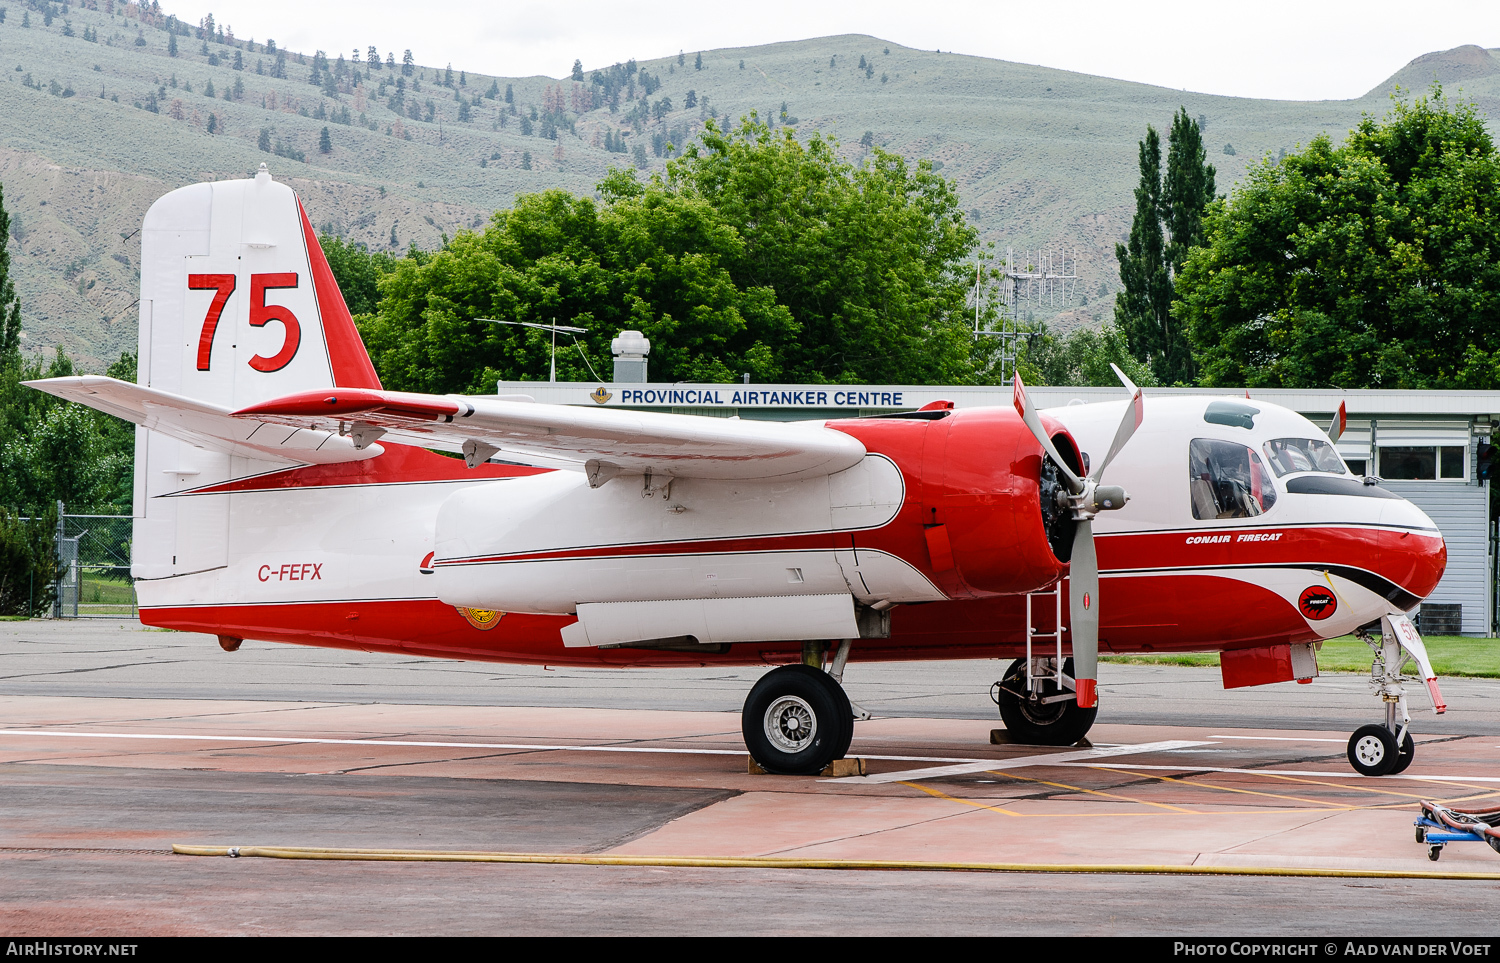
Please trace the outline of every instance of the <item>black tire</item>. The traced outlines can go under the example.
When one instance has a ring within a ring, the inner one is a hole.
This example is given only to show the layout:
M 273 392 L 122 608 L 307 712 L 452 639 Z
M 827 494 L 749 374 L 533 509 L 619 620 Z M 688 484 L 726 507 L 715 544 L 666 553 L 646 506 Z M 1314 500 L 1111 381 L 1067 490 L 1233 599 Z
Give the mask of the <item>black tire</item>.
M 1410 766 L 1414 759 L 1414 741 L 1409 729 L 1399 748 L 1397 762 L 1388 774 L 1394 775 L 1403 772 Z
M 1350 737 L 1346 755 L 1352 767 L 1361 774 L 1367 776 L 1383 776 L 1389 774 L 1399 762 L 1399 754 L 1394 735 L 1383 725 L 1371 724 L 1360 727 Z
M 1415 841 L 1419 843 L 1426 843 L 1426 828 L 1420 825 L 1415 827 Z
M 852 726 L 846 724 L 844 703 L 836 695 L 832 679 L 819 669 L 800 664 L 780 666 L 761 677 L 748 695 L 742 714 L 742 734 L 751 757 L 768 773 L 806 775 L 817 775 L 836 758 L 841 746 L 847 747 Z
M 1010 694 L 1026 690 L 1025 659 L 1017 659 L 1008 668 L 1002 680 L 998 697 L 999 713 L 1006 728 L 1020 743 L 1047 746 L 1071 746 L 1082 740 L 1094 723 L 1098 712 L 1098 706 L 1086 709 L 1080 708 L 1074 700 L 1046 704 Z M 1047 681 L 1040 689 L 1041 697 L 1056 694 L 1058 690 L 1055 682 Z M 1063 672 L 1069 676 L 1073 675 L 1073 661 L 1070 657 L 1064 662 Z
M 842 733 L 833 756 L 834 760 L 845 758 L 852 741 L 854 722 L 852 705 L 840 683 L 826 672 L 820 672 L 821 680 L 829 690 L 838 704 L 840 722 L 842 727 Z

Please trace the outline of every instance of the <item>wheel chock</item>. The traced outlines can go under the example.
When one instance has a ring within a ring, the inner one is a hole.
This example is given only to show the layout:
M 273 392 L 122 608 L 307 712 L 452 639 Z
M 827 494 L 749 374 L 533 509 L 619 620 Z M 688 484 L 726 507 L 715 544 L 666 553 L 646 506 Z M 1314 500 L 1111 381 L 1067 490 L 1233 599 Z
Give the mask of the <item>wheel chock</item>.
M 867 775 L 866 759 L 856 757 L 833 760 L 821 773 L 821 777 L 838 778 L 853 776 L 863 776 Z
M 863 776 L 868 774 L 866 760 L 862 758 L 846 758 L 833 761 L 821 771 L 820 776 L 831 778 L 839 778 L 851 776 Z M 764 775 L 769 773 L 751 757 L 747 757 L 747 772 L 751 775 Z
M 995 745 L 1025 745 L 1013 738 L 1008 730 L 1002 728 L 990 730 L 990 744 Z M 1093 748 L 1093 744 L 1086 737 L 1078 740 L 1073 746 L 1085 749 Z

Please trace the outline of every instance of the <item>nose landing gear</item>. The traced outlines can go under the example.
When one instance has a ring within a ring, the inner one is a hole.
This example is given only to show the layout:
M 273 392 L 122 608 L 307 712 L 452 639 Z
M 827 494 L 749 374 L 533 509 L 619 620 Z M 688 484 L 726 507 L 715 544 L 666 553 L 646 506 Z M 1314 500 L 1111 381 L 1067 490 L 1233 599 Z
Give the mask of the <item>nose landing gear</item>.
M 1413 678 L 1402 675 L 1401 670 L 1408 661 L 1415 664 L 1426 684 L 1433 701 L 1435 714 L 1442 714 L 1446 709 L 1423 642 L 1408 618 L 1401 615 L 1387 615 L 1380 620 L 1381 637 L 1378 641 L 1362 629 L 1357 634 L 1372 650 L 1373 658 L 1370 682 L 1373 693 L 1385 703 L 1386 717 L 1385 723 L 1362 726 L 1351 735 L 1346 755 L 1352 767 L 1362 775 L 1377 776 L 1397 774 L 1409 767 L 1414 758 L 1414 741 L 1409 730 L 1411 721 L 1407 706 L 1405 684 Z

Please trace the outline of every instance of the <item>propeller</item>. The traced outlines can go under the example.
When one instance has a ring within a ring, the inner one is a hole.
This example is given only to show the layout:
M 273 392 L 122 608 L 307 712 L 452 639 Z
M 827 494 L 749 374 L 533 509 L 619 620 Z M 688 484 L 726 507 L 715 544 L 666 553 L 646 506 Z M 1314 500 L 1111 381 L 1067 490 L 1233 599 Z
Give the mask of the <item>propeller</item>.
M 1091 522 L 1100 511 L 1121 509 L 1130 499 L 1122 487 L 1101 485 L 1104 472 L 1140 426 L 1144 417 L 1143 392 L 1113 363 L 1112 368 L 1132 397 L 1106 455 L 1087 475 L 1080 477 L 1063 460 L 1044 429 L 1018 372 L 1014 378 L 1014 405 L 1028 428 L 1061 473 L 1068 489 L 1069 495 L 1058 494 L 1060 502 L 1065 498 L 1076 524 L 1070 564 L 1070 619 L 1077 702 L 1083 709 L 1097 705 L 1098 613 L 1099 570 Z

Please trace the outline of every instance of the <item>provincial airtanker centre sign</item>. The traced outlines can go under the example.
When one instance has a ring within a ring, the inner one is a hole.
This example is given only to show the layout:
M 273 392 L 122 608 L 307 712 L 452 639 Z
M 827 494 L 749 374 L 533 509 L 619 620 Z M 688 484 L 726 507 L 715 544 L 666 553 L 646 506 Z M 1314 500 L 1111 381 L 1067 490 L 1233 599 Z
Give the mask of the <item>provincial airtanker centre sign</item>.
M 897 385 L 716 384 L 634 384 L 602 383 L 501 382 L 496 391 L 502 397 L 524 397 L 542 403 L 593 407 L 672 410 L 705 409 L 705 413 L 725 414 L 724 409 L 779 410 L 840 410 L 853 413 L 871 409 L 894 410 L 916 408 L 935 400 L 952 400 L 966 389 Z M 994 388 L 984 389 L 986 395 L 996 393 Z

